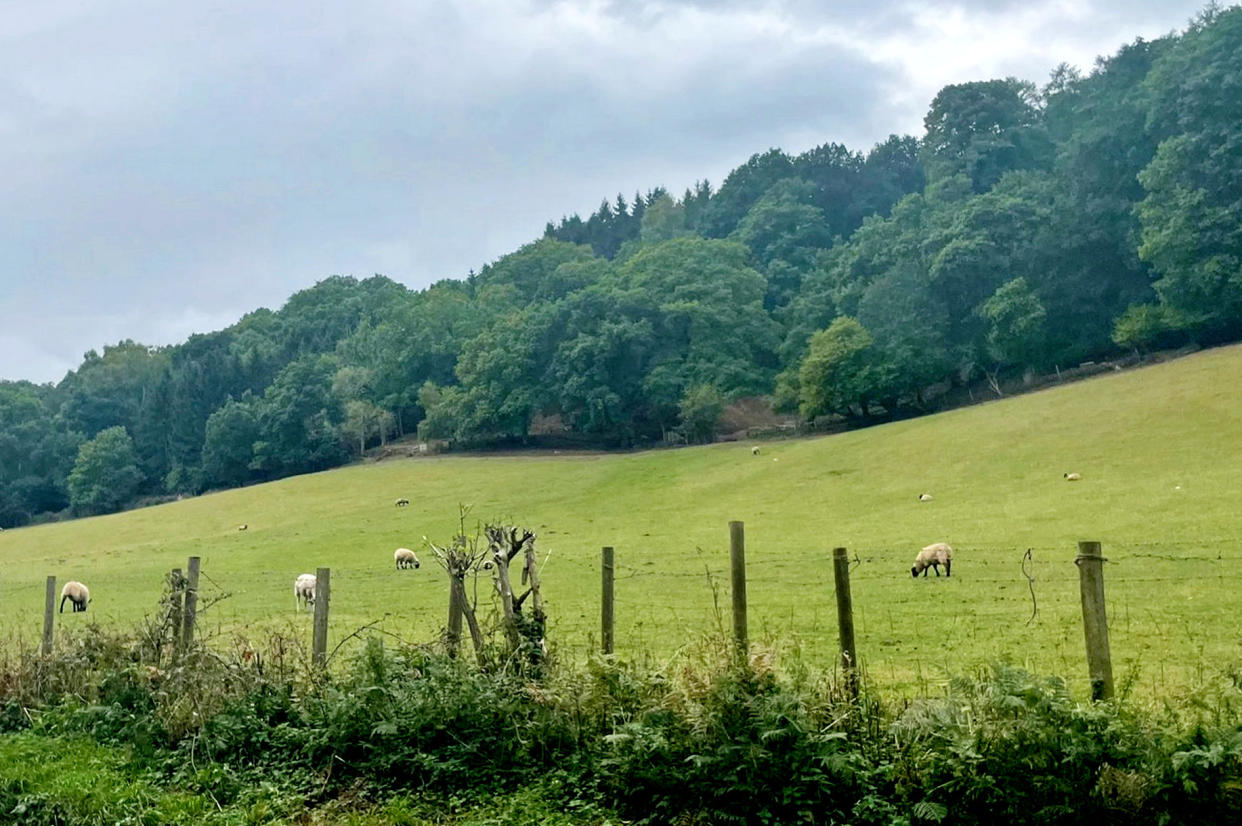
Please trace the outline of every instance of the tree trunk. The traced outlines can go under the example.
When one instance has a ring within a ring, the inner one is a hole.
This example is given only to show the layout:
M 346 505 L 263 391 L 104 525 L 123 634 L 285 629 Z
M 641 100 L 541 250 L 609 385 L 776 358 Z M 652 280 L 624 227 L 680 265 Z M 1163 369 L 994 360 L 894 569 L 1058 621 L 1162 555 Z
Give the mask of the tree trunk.
M 465 618 L 468 626 L 476 656 L 476 660 L 480 666 L 484 666 L 484 640 L 476 616 L 475 607 L 469 600 L 466 593 L 464 580 L 455 576 L 451 577 L 452 586 L 457 592 L 458 606 Z
M 501 598 L 505 630 L 511 652 L 516 652 L 519 647 L 519 638 L 513 593 L 509 573 L 509 558 L 502 544 L 493 544 L 492 548 L 494 561 L 496 567 L 497 585 Z
M 529 581 L 533 603 L 533 612 L 535 619 L 541 622 L 544 615 L 541 597 L 536 554 L 533 541 L 527 541 L 525 555 L 525 569 L 523 579 Z
M 985 376 L 990 387 L 997 396 L 998 397 L 1004 397 L 999 382 L 999 370 L 995 371 L 989 372 L 985 371 Z

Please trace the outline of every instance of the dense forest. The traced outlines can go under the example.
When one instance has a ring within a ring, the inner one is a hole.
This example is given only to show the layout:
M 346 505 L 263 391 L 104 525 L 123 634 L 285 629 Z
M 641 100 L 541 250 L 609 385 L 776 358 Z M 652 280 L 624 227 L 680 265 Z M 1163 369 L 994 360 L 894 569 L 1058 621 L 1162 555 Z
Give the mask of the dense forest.
M 295 295 L 279 310 L 258 309 L 226 329 L 163 348 L 126 341 L 92 352 L 56 385 L 0 381 L 0 527 L 65 515 L 109 512 L 146 499 L 239 485 L 332 467 L 392 438 L 415 433 L 465 446 L 521 441 L 535 433 L 559 432 L 601 447 L 708 438 L 731 400 L 766 395 L 778 410 L 863 421 L 932 410 L 942 389 L 1135 350 L 1242 339 L 1242 9 L 1207 9 L 1182 34 L 1128 44 L 1084 74 L 1062 65 L 1044 87 L 1010 78 L 947 86 L 930 103 L 923 137 L 893 136 L 864 153 L 829 143 L 794 157 L 776 149 L 754 155 L 715 188 L 703 182 L 678 197 L 662 189 L 605 202 L 591 215 L 549 223 L 543 237 L 461 279 L 414 292 L 386 278 L 331 277 Z

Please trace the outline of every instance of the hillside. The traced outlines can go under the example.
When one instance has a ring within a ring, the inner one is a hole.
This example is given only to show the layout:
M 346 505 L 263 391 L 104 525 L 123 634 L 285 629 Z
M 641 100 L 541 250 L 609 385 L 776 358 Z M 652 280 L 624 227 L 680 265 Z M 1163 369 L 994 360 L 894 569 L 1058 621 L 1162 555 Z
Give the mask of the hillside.
M 382 627 L 411 639 L 429 640 L 443 623 L 447 600 L 446 579 L 426 552 L 421 570 L 396 573 L 390 555 L 398 545 L 420 548 L 422 535 L 446 540 L 454 530 L 459 502 L 473 505 L 473 518 L 509 518 L 538 530 L 554 643 L 568 656 L 579 656 L 597 632 L 599 546 L 618 547 L 618 650 L 627 655 L 650 649 L 665 655 L 714 624 L 710 571 L 727 607 L 727 520 L 742 519 L 747 527 L 752 635 L 802 641 L 805 651 L 828 663 L 836 640 L 829 551 L 844 544 L 861 559 L 853 572 L 860 650 L 874 678 L 911 689 L 997 655 L 1083 682 L 1082 643 L 1074 553 L 1076 539 L 1102 540 L 1118 683 L 1133 675 L 1144 694 L 1193 680 L 1205 664 L 1237 661 L 1236 581 L 1242 570 L 1242 537 L 1235 498 L 1242 484 L 1242 416 L 1233 389 L 1242 373 L 1242 348 L 1234 345 L 1167 363 L 948 413 L 823 438 L 763 444 L 759 457 L 739 443 L 619 455 L 448 456 L 359 465 L 115 515 L 0 533 L 0 634 L 36 638 L 45 575 L 84 580 L 94 591 L 90 614 L 59 616 L 59 628 L 133 622 L 154 608 L 165 571 L 201 554 L 207 591 L 233 594 L 206 616 L 212 629 L 260 636 L 265 627 L 309 626 L 308 615 L 294 616 L 291 588 L 295 575 L 322 565 L 333 568 L 333 636 L 338 639 L 361 624 L 389 615 Z M 909 566 L 918 546 L 945 539 L 957 549 L 953 580 L 910 580 Z M 1039 615 L 1029 626 L 1031 599 L 1019 557 L 1033 547 Z M 1062 481 L 1070 469 L 1084 474 L 1079 484 Z M 393 508 L 398 495 L 411 499 L 410 508 Z M 935 494 L 930 504 L 915 500 L 923 490 Z

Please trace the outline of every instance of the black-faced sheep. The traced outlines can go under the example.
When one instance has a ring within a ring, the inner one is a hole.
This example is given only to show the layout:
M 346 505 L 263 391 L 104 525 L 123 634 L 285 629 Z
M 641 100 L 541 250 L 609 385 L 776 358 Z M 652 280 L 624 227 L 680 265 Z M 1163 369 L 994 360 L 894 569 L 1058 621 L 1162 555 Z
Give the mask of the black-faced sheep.
M 912 571 L 912 576 L 917 578 L 920 572 L 926 577 L 927 568 L 934 568 L 938 577 L 940 576 L 939 567 L 942 563 L 945 567 L 945 576 L 949 577 L 951 573 L 951 565 L 953 550 L 947 543 L 939 542 L 924 547 L 917 556 Z
M 928 502 L 933 501 L 933 496 L 929 493 L 923 493 L 918 496 L 918 501 L 923 502 Z
M 1079 481 L 1082 477 L 1080 473 L 1074 472 L 1070 472 L 1063 474 L 1065 481 Z
M 60 613 L 63 613 L 65 601 L 70 600 L 72 613 L 85 612 L 90 599 L 89 589 L 82 583 L 77 581 L 70 581 L 65 583 L 61 592 Z
M 761 451 L 759 446 L 753 446 L 751 449 L 752 455 L 759 456 Z
M 315 574 L 303 573 L 296 578 L 294 587 L 295 601 L 295 611 L 300 611 L 303 604 L 309 607 L 314 605 L 317 579 Z
M 407 498 L 399 498 L 395 500 L 395 507 L 405 507 L 410 504 L 410 500 Z
M 248 530 L 248 524 L 242 524 L 238 526 L 238 531 L 244 531 Z
M 418 569 L 421 564 L 413 550 L 406 548 L 398 548 L 394 553 L 394 557 L 397 569 L 410 568 Z

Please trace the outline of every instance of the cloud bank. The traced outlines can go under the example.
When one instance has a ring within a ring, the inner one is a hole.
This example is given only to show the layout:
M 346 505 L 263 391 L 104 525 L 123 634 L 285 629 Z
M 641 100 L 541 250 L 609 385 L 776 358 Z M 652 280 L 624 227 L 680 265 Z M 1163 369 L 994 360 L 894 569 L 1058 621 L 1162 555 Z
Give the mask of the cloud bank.
M 1062 60 L 1088 69 L 1093 59 L 1139 36 L 1154 37 L 1183 26 L 1200 5 L 1186 2 L 841 2 L 570 2 L 447 0 L 441 2 L 267 3 L 52 2 L 0 5 L 0 287 L 0 377 L 54 381 L 78 363 L 84 350 L 127 337 L 158 345 L 226 325 L 257 306 L 278 306 L 293 292 L 331 274 L 384 274 L 414 287 L 464 274 L 538 236 L 547 220 L 594 209 L 602 198 L 663 185 L 677 192 L 703 177 L 715 183 L 752 153 L 777 145 L 793 153 L 833 140 L 862 150 L 893 132 L 919 134 L 926 105 L 944 84 L 1011 75 L 1042 82 Z

